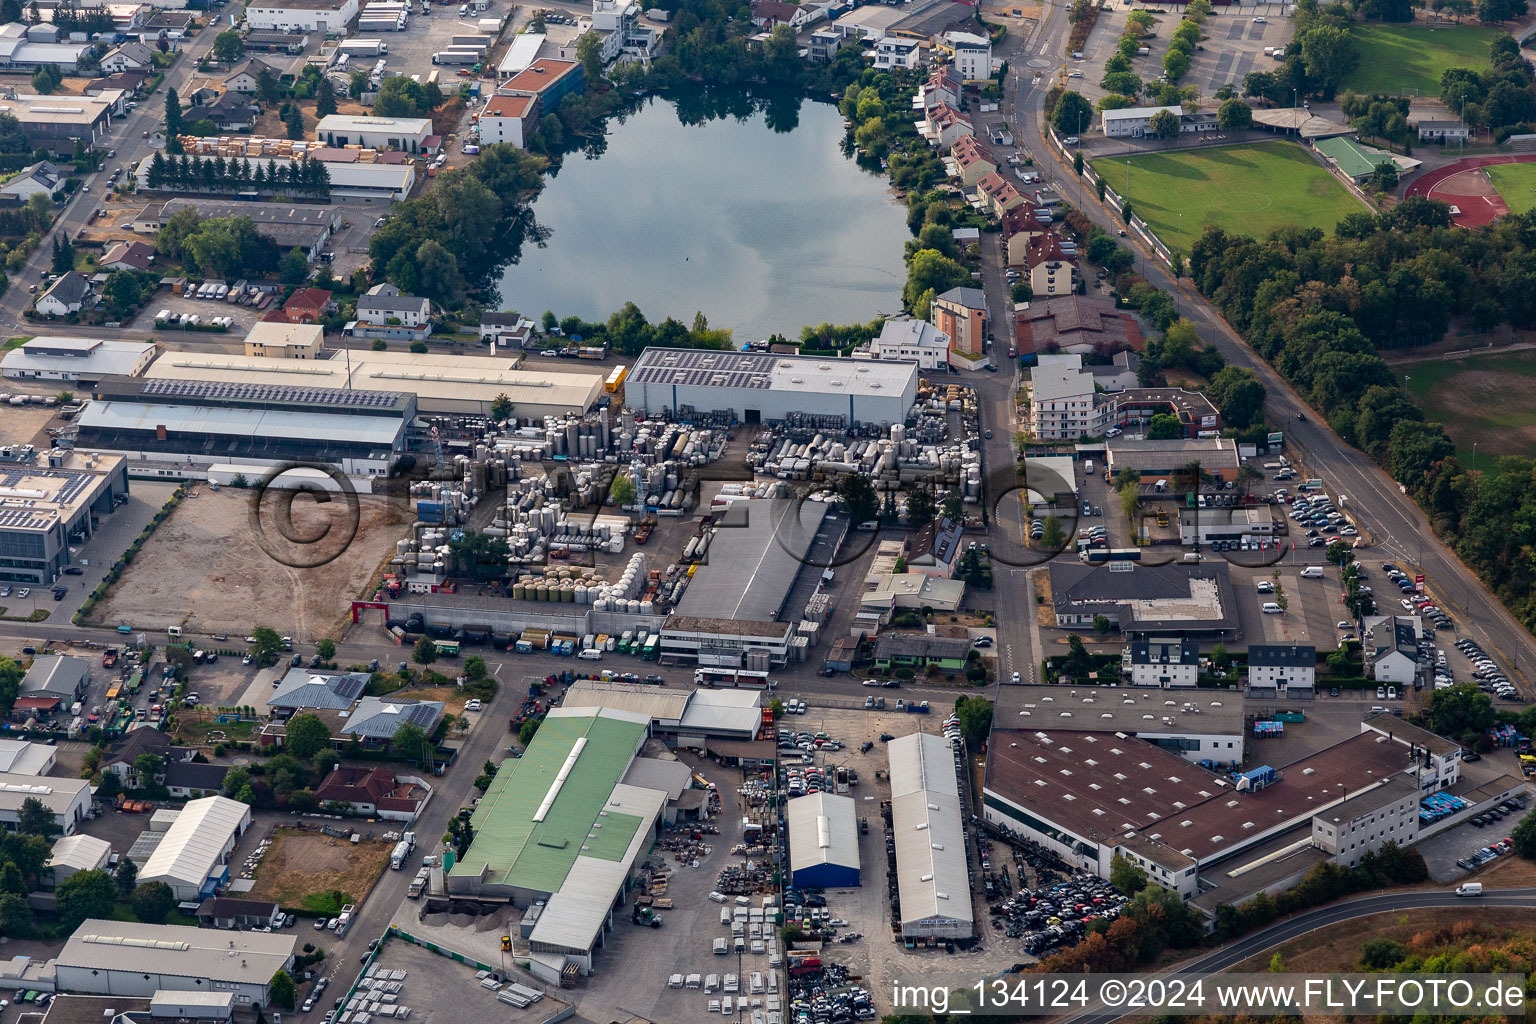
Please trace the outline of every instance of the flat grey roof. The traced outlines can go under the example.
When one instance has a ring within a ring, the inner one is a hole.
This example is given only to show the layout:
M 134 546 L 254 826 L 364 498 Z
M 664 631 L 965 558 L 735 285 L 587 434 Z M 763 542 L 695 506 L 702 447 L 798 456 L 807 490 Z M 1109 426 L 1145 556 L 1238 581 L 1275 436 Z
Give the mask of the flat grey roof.
M 1160 735 L 1194 734 L 1207 735 L 1241 734 L 1244 721 L 1242 694 L 1223 690 L 1173 689 L 1126 686 L 1049 686 L 1004 687 L 1000 695 L 996 726 L 1003 729 L 1076 731 Z
M 288 967 L 299 939 L 295 933 L 258 933 L 88 919 L 74 932 L 57 958 L 58 966 L 134 972 L 144 971 L 181 977 L 205 978 L 215 982 L 266 986 L 276 971 Z
M 647 347 L 635 363 L 628 377 L 631 384 L 673 384 L 686 386 L 785 391 L 823 395 L 829 393 L 869 396 L 899 396 L 914 388 L 918 370 L 916 361 L 860 360 L 765 353 Z
M 721 518 L 706 553 L 707 561 L 695 573 L 676 609 L 678 615 L 768 621 L 776 618 L 813 543 L 818 530 L 830 507 L 822 502 L 799 503 L 784 498 L 735 502 Z

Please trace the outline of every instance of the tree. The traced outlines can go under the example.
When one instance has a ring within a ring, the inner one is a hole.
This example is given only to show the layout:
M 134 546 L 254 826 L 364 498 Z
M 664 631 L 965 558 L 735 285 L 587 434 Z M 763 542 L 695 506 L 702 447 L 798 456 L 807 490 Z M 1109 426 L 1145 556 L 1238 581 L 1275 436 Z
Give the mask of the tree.
M 936 506 L 932 489 L 925 484 L 918 484 L 913 487 L 908 496 L 906 504 L 906 515 L 909 525 L 915 528 L 921 528 L 934 521 L 936 513 Z
M 0 893 L 25 896 L 27 892 L 25 880 L 18 866 L 11 860 L 6 860 L 0 867 Z
M 500 393 L 493 399 L 490 407 L 492 418 L 498 421 L 503 421 L 511 417 L 515 407 L 513 402 L 506 393 Z
M 272 1005 L 292 1010 L 295 1006 L 296 994 L 294 981 L 286 970 L 278 970 L 272 977 L 269 983 L 269 994 Z
M 170 155 L 178 155 L 183 152 L 178 138 L 182 132 L 182 109 L 177 92 L 173 87 L 167 90 L 165 102 L 165 119 L 166 153 Z
M 1112 857 L 1110 883 L 1127 896 L 1134 896 L 1146 887 L 1148 883 L 1147 873 L 1128 858 L 1120 854 L 1116 854 Z
M 962 696 L 956 699 L 955 712 L 960 721 L 960 729 L 968 745 L 974 749 L 979 749 L 989 734 L 993 719 L 994 708 L 990 701 L 981 696 Z
M 464 675 L 470 682 L 475 682 L 485 678 L 487 673 L 487 665 L 485 659 L 477 654 L 466 659 L 464 665 Z
M 926 311 L 919 311 L 922 298 L 928 291 L 938 295 L 971 281 L 970 272 L 963 265 L 935 250 L 919 250 L 912 258 L 908 266 L 908 278 L 903 290 L 903 301 L 919 318 L 926 318 Z
M 1148 440 L 1161 440 L 1176 439 L 1184 437 L 1184 430 L 1183 426 L 1177 417 L 1172 415 L 1159 413 L 1153 416 L 1147 434 Z
M 243 40 L 238 31 L 230 29 L 218 33 L 214 40 L 211 53 L 214 59 L 226 64 L 231 64 L 237 61 L 244 55 L 245 49 Z
M 316 652 L 322 660 L 328 662 L 334 659 L 336 655 L 336 646 L 335 641 L 327 637 L 323 637 L 317 643 L 316 648 Z
M 132 272 L 118 270 L 110 274 L 103 288 L 104 295 L 113 313 L 120 319 L 127 319 L 127 315 L 137 306 L 141 293 L 139 280 Z
M 270 68 L 263 66 L 256 74 L 256 97 L 263 103 L 269 104 L 277 102 L 279 95 L 279 83 L 275 75 Z
M 23 834 L 41 836 L 47 838 L 59 835 L 64 831 L 58 822 L 56 813 L 35 797 L 27 797 L 18 808 L 17 831 Z
M 281 636 L 270 627 L 258 626 L 252 630 L 253 641 L 250 646 L 249 651 L 254 661 L 260 664 L 269 664 L 276 661 L 285 649 Z
M 50 94 L 62 84 L 63 76 L 57 65 L 49 64 L 41 68 L 32 75 L 31 82 L 35 91 L 44 95 Z
M 416 643 L 413 649 L 412 660 L 416 663 L 424 666 L 429 665 L 437 660 L 436 646 L 430 637 L 423 636 Z
M 309 758 L 331 745 L 331 735 L 326 725 L 317 715 L 307 713 L 294 716 L 287 724 L 285 744 L 288 751 L 298 758 Z
M 1261 418 L 1266 389 L 1253 371 L 1238 366 L 1226 366 L 1215 375 L 1207 391 L 1228 426 L 1240 430 L 1250 426 Z
M 423 295 L 443 306 L 455 307 L 463 303 L 465 287 L 457 258 L 441 243 L 434 239 L 429 239 L 421 243 L 415 254 L 416 293 Z
M 132 773 L 139 788 L 146 789 L 156 784 L 164 770 L 164 758 L 159 755 L 147 753 L 136 756 L 132 764 Z
M 610 497 L 613 503 L 621 507 L 632 505 L 637 497 L 636 488 L 633 478 L 626 474 L 620 474 L 616 475 L 610 487 Z
M 296 286 L 302 284 L 308 276 L 309 265 L 307 257 L 303 251 L 296 247 L 284 254 L 279 263 L 279 276 L 283 284 L 290 286 Z
M 1074 153 L 1073 165 L 1075 174 L 1082 176 L 1085 165 L 1085 161 L 1080 149 Z
M 23 13 L 19 0 L 3 0 L 0 4 L 0 23 L 18 23 L 23 21 Z
M 1057 102 L 1052 115 L 1052 122 L 1058 133 L 1066 135 L 1081 133 L 1093 121 L 1093 108 L 1091 103 L 1079 93 L 1071 90 L 1062 93 Z
M 73 246 L 62 230 L 54 236 L 52 256 L 52 273 L 61 275 L 73 270 L 75 254 Z
M 1403 943 L 1388 938 L 1376 938 L 1368 940 L 1362 944 L 1358 963 L 1361 970 L 1372 971 L 1386 970 L 1395 966 L 1407 958 L 1409 950 Z
M 8 893 L 0 896 L 0 934 L 12 937 L 25 937 L 31 932 L 32 920 L 31 910 L 23 896 Z
M 1066 543 L 1061 521 L 1056 515 L 1048 515 L 1044 521 L 1041 539 L 1041 545 L 1045 548 L 1051 550 L 1058 550 Z
M 1374 169 L 1371 179 L 1371 187 L 1376 191 L 1386 193 L 1395 191 L 1399 181 L 1399 176 L 1396 164 L 1391 159 L 1383 159 Z
M 137 886 L 137 865 L 130 859 L 124 856 L 120 861 L 115 873 L 115 883 L 120 897 L 127 898 L 131 896 Z M 116 777 L 108 773 L 112 777 Z
M 295 141 L 304 139 L 304 125 L 302 113 L 299 107 L 295 104 L 289 106 L 282 116 L 288 138 Z
M 1237 131 L 1249 128 L 1252 123 L 1252 108 L 1241 99 L 1233 97 L 1223 101 L 1218 109 L 1218 124 L 1223 131 Z
M 390 742 L 390 749 L 397 755 L 413 763 L 425 763 L 430 759 L 435 748 L 430 738 L 422 728 L 412 723 L 406 723 L 399 726 Z
M 1301 58 L 1307 77 L 1326 93 L 1332 93 L 1357 66 L 1359 58 L 1358 49 L 1347 28 L 1333 25 L 1320 25 L 1307 30 L 1300 36 Z
M 1325 550 L 1325 558 L 1329 563 L 1343 565 L 1353 561 L 1355 556 L 1352 548 L 1348 542 L 1343 540 L 1339 540 L 1330 543 Z
M 131 899 L 131 904 L 135 914 L 141 921 L 148 923 L 163 923 L 166 917 L 176 905 L 176 900 L 173 890 L 166 883 L 158 881 L 149 881 L 135 887 Z
M 480 532 L 471 532 L 456 540 L 451 540 L 449 546 L 456 565 L 463 571 L 477 579 L 499 579 L 506 576 L 510 557 L 510 550 L 505 539 Z
M 602 37 L 594 30 L 588 30 L 578 39 L 576 50 L 577 57 L 583 68 L 585 80 L 591 88 L 601 81 L 604 65 L 602 54 Z
M 518 735 L 518 740 L 525 748 L 529 745 L 536 734 L 540 725 L 541 719 L 531 719 L 521 724 Z
M 1176 137 L 1180 130 L 1179 116 L 1168 110 L 1160 110 L 1149 119 L 1148 126 L 1150 133 L 1161 139 L 1170 139 Z
M 1069 651 L 1064 659 L 1063 670 L 1074 679 L 1085 679 L 1092 670 L 1093 662 L 1084 645 L 1080 635 L 1073 633 L 1068 636 Z
M 316 88 L 316 118 L 323 118 L 336 113 L 337 106 L 334 87 L 328 77 L 322 76 Z
M 1481 733 L 1494 724 L 1495 716 L 1489 696 L 1481 692 L 1472 683 L 1462 683 L 1430 693 L 1427 717 L 1430 730 L 1444 736 L 1459 736 L 1468 732 Z
M 1511 833 L 1515 853 L 1528 860 L 1536 860 L 1536 810 L 1524 816 Z
M 56 888 L 56 907 L 58 915 L 67 925 L 69 930 L 73 930 L 81 921 L 91 918 L 111 918 L 117 894 L 113 879 L 103 869 L 76 872 Z
M 1093 627 L 1096 633 L 1101 636 L 1105 636 L 1112 630 L 1112 623 L 1106 615 L 1098 614 L 1093 617 Z
M 863 473 L 856 472 L 845 475 L 838 483 L 838 506 L 855 526 L 868 521 L 876 519 L 879 513 L 879 505 L 869 477 Z

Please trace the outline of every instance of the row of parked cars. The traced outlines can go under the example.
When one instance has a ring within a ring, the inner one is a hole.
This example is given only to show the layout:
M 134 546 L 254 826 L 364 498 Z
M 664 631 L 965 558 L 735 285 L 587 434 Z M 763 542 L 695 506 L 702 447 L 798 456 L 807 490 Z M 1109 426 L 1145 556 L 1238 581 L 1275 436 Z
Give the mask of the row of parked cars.
M 227 329 L 233 326 L 234 318 L 227 316 L 216 316 L 204 321 L 200 315 L 195 313 L 179 313 L 167 309 L 163 309 L 156 314 L 155 321 L 157 327 L 174 326 L 198 326 L 205 323 L 212 326 L 223 327 Z
M 1467 857 L 1457 860 L 1457 866 L 1465 870 L 1473 870 L 1509 851 L 1513 848 L 1512 838 L 1506 837 L 1497 843 L 1484 847 Z
M 1492 692 L 1505 699 L 1518 701 L 1519 693 L 1496 662 L 1488 656 L 1481 646 L 1469 638 L 1463 637 L 1456 640 L 1456 646 L 1474 665 L 1473 677 L 1480 689 L 1486 692 Z

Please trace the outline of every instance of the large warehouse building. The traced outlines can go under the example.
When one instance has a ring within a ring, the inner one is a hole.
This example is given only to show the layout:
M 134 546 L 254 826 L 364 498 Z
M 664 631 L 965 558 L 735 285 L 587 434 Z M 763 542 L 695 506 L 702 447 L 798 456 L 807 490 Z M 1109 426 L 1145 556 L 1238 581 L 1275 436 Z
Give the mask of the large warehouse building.
M 0 505 L 0 582 L 52 584 L 71 561 L 70 545 L 80 545 L 93 536 L 98 525 L 117 505 L 117 499 L 129 493 L 125 461 L 120 455 L 56 449 L 41 453 L 27 445 L 19 447 L 0 447 L 0 492 L 22 499 Z
M 353 350 L 347 358 L 295 361 L 209 353 L 170 352 L 148 367 L 146 378 L 194 380 L 236 385 L 268 385 L 364 391 L 404 392 L 415 396 L 420 413 L 488 416 L 497 396 L 506 395 L 513 403 L 513 416 L 526 419 L 586 412 L 604 392 L 604 376 L 598 373 L 514 369 L 515 360 L 507 358 Z
M 576 680 L 561 698 L 561 706 L 568 708 L 608 708 L 644 714 L 650 718 L 653 734 L 681 747 L 706 751 L 712 749 L 712 741 L 751 741 L 763 730 L 765 692 L 748 689 L 683 689 L 617 681 Z
M 680 615 L 769 622 L 777 618 L 831 506 L 822 502 L 781 499 L 761 499 L 734 503 L 720 518 L 703 558 L 675 610 Z
M 891 793 L 891 824 L 895 847 L 901 934 L 905 939 L 971 939 L 975 930 L 961 802 L 953 752 L 948 742 L 935 734 L 915 733 L 892 740 L 888 745 Z
M 0 362 L 0 375 L 13 379 L 54 380 L 93 383 L 107 376 L 136 376 L 148 366 L 156 351 L 154 343 L 85 338 L 44 336 L 35 338 L 8 352 Z
M 750 352 L 730 352 L 652 347 L 644 350 L 626 380 L 627 403 L 653 414 L 666 412 L 681 420 L 714 413 L 728 413 L 738 422 L 748 424 L 779 422 L 795 417 L 841 417 L 846 424 L 887 424 L 904 422 L 915 401 L 919 370 L 916 362 L 857 360 Z
M 134 476 L 172 478 L 204 477 L 211 466 L 248 466 L 260 470 L 295 461 L 327 463 L 359 479 L 387 475 L 406 448 L 406 432 L 416 412 L 415 396 L 402 390 L 349 390 L 316 386 L 302 378 L 255 384 L 161 378 L 118 378 L 95 386 L 92 400 L 75 420 L 76 446 L 97 448 L 127 455 Z M 261 363 L 309 367 L 324 363 L 257 359 Z
M 861 880 L 857 819 L 853 798 L 825 793 L 817 793 L 789 800 L 786 809 L 792 884 L 798 887 L 843 888 L 860 886 Z
M 602 947 L 638 864 L 652 845 L 669 796 L 665 791 L 624 783 L 634 764 L 653 760 L 636 758 L 649 733 L 650 715 L 609 709 L 561 707 L 552 709 L 525 752 L 494 778 L 470 821 L 476 837 L 464 856 L 454 864 L 444 880 L 449 895 L 509 900 L 523 906 L 546 901 L 528 938 L 531 970 L 543 980 L 557 982 L 569 965 L 590 974 L 595 950 Z
M 247 1008 L 271 1004 L 269 985 L 277 971 L 291 969 L 300 937 L 292 932 L 236 932 L 214 929 L 87 919 L 79 926 L 55 960 L 57 991 L 81 994 L 149 998 L 162 990 L 200 992 L 232 992 L 237 1005 Z
M 140 882 L 159 881 L 169 886 L 179 901 L 201 900 L 228 881 L 227 859 L 240 837 L 251 825 L 251 811 L 248 805 L 220 796 L 215 796 L 189 801 L 178 814 L 151 856 L 139 872 Z
M 1028 730 L 1069 727 L 1078 731 L 1122 734 L 1149 743 L 1192 762 L 1210 761 L 1223 766 L 1242 765 L 1245 749 L 1245 720 L 1241 696 L 1222 690 L 1184 689 L 1173 691 L 1150 687 L 1082 687 L 1053 685 L 1004 688 L 997 705 L 996 728 Z

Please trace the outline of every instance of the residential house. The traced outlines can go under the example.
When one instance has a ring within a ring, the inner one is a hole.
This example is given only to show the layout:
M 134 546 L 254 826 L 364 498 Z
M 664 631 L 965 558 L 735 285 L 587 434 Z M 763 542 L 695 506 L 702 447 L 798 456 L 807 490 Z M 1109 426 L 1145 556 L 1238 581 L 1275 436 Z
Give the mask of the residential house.
M 933 69 L 929 76 L 919 87 L 918 95 L 914 98 L 914 108 L 918 110 L 926 110 L 941 103 L 958 108 L 963 90 L 963 84 L 954 67 L 946 64 Z
M 130 41 L 120 44 L 109 51 L 101 60 L 101 70 L 110 73 L 151 70 L 154 66 L 154 51 L 143 43 Z
M 1413 125 L 1418 134 L 1419 142 L 1437 142 L 1442 143 L 1469 140 L 1472 135 L 1471 129 L 1463 122 L 1458 120 L 1419 119 Z
M 404 295 L 394 285 L 378 283 L 357 300 L 357 316 L 359 320 L 374 324 L 385 324 L 392 320 L 398 320 L 400 326 L 413 328 L 427 325 L 430 334 L 431 303 L 427 298 Z
M 257 58 L 248 58 L 223 79 L 223 84 L 227 90 L 239 93 L 253 94 L 257 91 L 258 81 L 263 71 L 268 72 L 275 83 L 280 77 L 280 73 L 277 69 Z
M 930 319 L 935 327 L 950 338 L 952 351 L 974 357 L 983 356 L 986 336 L 990 319 L 984 291 L 979 288 L 957 287 L 944 292 L 935 299 L 931 306 Z
M 260 114 L 260 107 L 246 98 L 246 94 L 236 90 L 229 90 L 208 102 L 190 108 L 182 115 L 185 123 L 207 120 L 213 123 L 221 132 L 246 132 L 251 130 Z
M 1198 685 L 1199 659 L 1199 645 L 1193 639 L 1174 637 L 1140 639 L 1128 645 L 1122 650 L 1122 674 L 1132 685 L 1163 688 L 1192 688 Z
M 256 930 L 274 927 L 280 912 L 278 903 L 218 896 L 203 900 L 195 914 L 200 927 L 240 931 Z
M 160 757 L 164 765 L 168 766 L 174 763 L 190 763 L 197 752 L 196 748 L 176 746 L 166 733 L 156 728 L 142 726 L 131 731 L 101 760 L 100 769 L 113 773 L 126 783 L 132 774 L 135 760 L 142 755 L 148 754 Z
M 443 702 L 392 698 L 381 698 L 369 696 L 358 702 L 340 727 L 337 745 L 341 745 L 355 737 L 366 747 L 386 747 L 400 727 L 408 723 L 418 727 L 428 734 L 432 732 L 441 716 L 445 706 Z
M 119 93 L 128 98 L 137 98 L 143 89 L 145 83 L 150 77 L 150 73 L 145 71 L 131 71 L 107 75 L 90 81 L 81 89 L 84 95 L 98 97 L 107 92 Z
M 945 517 L 931 522 L 917 531 L 909 540 L 906 561 L 907 571 L 946 579 L 953 578 L 962 553 L 963 524 Z
M 169 49 L 174 50 L 179 49 L 179 43 L 189 35 L 196 22 L 195 15 L 187 11 L 169 10 L 159 10 L 142 25 L 139 34 L 140 41 L 148 45 L 156 45 L 159 39 L 166 39 Z
M 1082 354 L 1096 351 L 1106 354 L 1128 348 L 1141 351 L 1146 345 L 1135 317 L 1130 313 L 1116 309 L 1113 300 L 1088 296 L 1068 295 L 1035 302 L 1016 312 L 1016 344 L 1021 355 L 1055 351 Z
M 853 351 L 853 358 L 916 361 L 922 370 L 947 370 L 950 338 L 926 321 L 901 318 L 886 321 L 879 336 L 866 345 Z
M 163 220 L 164 202 L 150 204 L 135 214 L 127 226 L 130 231 L 141 234 L 154 234 L 158 232 Z
M 120 242 L 115 244 L 104 253 L 100 261 L 100 266 L 107 270 L 130 270 L 146 272 L 152 271 L 156 250 L 152 244 L 135 240 L 131 242 Z
M 987 82 L 992 76 L 991 42 L 987 36 L 963 31 L 952 30 L 943 35 L 941 45 L 952 54 L 956 73 L 966 84 Z
M 62 275 L 37 299 L 35 308 L 39 314 L 54 316 L 66 316 L 80 311 L 90 299 L 93 291 L 90 281 L 83 275 L 73 270 Z
M 361 696 L 370 679 L 369 673 L 315 673 L 303 668 L 292 668 L 282 679 L 265 704 L 276 713 L 295 713 L 302 709 L 319 709 L 346 710 Z
M 1309 697 L 1314 694 L 1316 675 L 1316 647 L 1311 645 L 1291 645 L 1251 644 L 1248 653 L 1248 680 L 1250 691 L 1261 689 L 1274 689 L 1279 697 L 1291 696 Z
M 970 639 L 933 636 L 925 633 L 887 633 L 879 636 L 875 643 L 874 662 L 879 670 L 887 672 L 903 666 L 920 672 L 932 665 L 943 671 L 955 672 L 963 670 L 973 648 Z
M 554 110 L 566 95 L 580 92 L 584 89 L 585 77 L 582 64 L 578 61 L 539 57 L 527 67 L 510 78 L 496 90 L 499 95 L 514 96 L 537 96 L 540 101 L 540 109 L 544 111 Z
M 195 799 L 219 795 L 223 792 L 225 777 L 232 766 L 226 765 L 175 760 L 166 764 L 160 780 L 166 787 L 171 797 L 179 799 Z
M 1136 352 L 1126 350 L 1115 353 L 1109 364 L 1095 364 L 1083 367 L 1094 376 L 1096 386 L 1102 391 L 1108 393 L 1123 392 L 1138 388 L 1140 357 Z
M 432 791 L 423 780 L 413 777 L 398 776 L 392 768 L 380 766 L 370 768 L 337 766 L 316 789 L 315 796 L 322 807 L 340 804 L 350 805 L 350 813 L 367 817 L 380 817 L 390 820 L 413 821 L 426 803 Z
M 1394 616 L 1375 616 L 1364 619 L 1362 642 L 1365 661 L 1370 677 L 1379 683 L 1392 683 L 1401 686 L 1412 686 L 1419 670 L 1418 617 Z
M 478 122 L 483 146 L 494 143 L 510 143 L 521 148 L 528 132 L 537 127 L 540 119 L 540 101 L 538 95 L 524 95 L 512 96 L 498 94 L 491 96 L 482 109 Z
M 813 31 L 810 37 L 806 57 L 812 63 L 826 64 L 834 61 L 838 53 L 845 45 L 853 45 L 853 41 L 848 39 L 838 28 L 824 27 Z
M 1085 435 L 1095 435 L 1104 431 L 1103 414 L 1095 399 L 1096 390 L 1093 375 L 1082 371 L 1080 355 L 1041 355 L 1031 371 L 1029 414 L 1029 432 L 1036 441 L 1074 441 Z
M 640 22 L 640 5 L 634 0 L 592 0 L 590 19 L 591 28 L 602 37 L 604 44 L 605 60 L 625 56 L 644 61 L 653 56 L 660 47 L 661 35 L 656 29 Z
M 1027 264 L 1028 245 L 1038 234 L 1050 230 L 1052 223 L 1050 211 L 1026 201 L 1026 203 L 1012 207 L 1001 217 L 1001 229 L 1007 265 L 1017 267 Z
M 797 32 L 811 20 L 809 12 L 804 6 L 775 0 L 753 0 L 750 6 L 753 25 L 762 30 L 771 32 L 776 25 L 784 24 Z
M 1035 236 L 1025 248 L 1025 262 L 1029 272 L 1029 283 L 1034 300 L 1046 299 L 1057 296 L 1070 295 L 1075 292 L 1079 277 L 1074 254 L 1069 254 L 1064 250 L 1060 236 L 1053 232 L 1045 232 Z
M 948 151 L 952 145 L 962 137 L 974 135 L 972 123 L 956 109 L 947 104 L 940 104 L 925 111 L 924 118 L 917 126 L 926 139 L 942 153 Z
M 51 161 L 40 161 L 25 168 L 0 187 L 0 196 L 24 205 L 32 195 L 40 193 L 53 197 L 62 189 L 69 173 Z
M 146 4 L 130 3 L 108 3 L 104 8 L 112 18 L 114 31 L 121 36 L 128 36 L 137 31 L 142 24 L 154 13 L 154 8 Z
M 515 312 L 505 312 L 487 311 L 482 314 L 477 330 L 477 334 L 480 340 L 499 346 L 522 349 L 527 346 L 533 338 L 534 322 Z
M 296 360 L 314 360 L 323 357 L 323 329 L 319 324 L 288 320 L 284 322 L 262 321 L 253 326 L 247 334 L 245 341 L 245 355 L 249 357 Z
M 894 37 L 882 38 L 877 44 L 874 53 L 874 68 L 887 70 L 895 68 L 910 69 L 918 67 L 921 62 L 921 44 L 918 40 Z
M 952 166 L 951 174 L 959 179 L 964 187 L 976 186 L 982 179 L 998 172 L 998 163 L 986 146 L 972 134 L 958 139 L 951 146 L 948 161 Z
M 1026 203 L 1026 199 L 1010 181 L 995 171 L 982 176 L 977 183 L 977 205 L 991 216 L 1000 218 L 1008 211 Z
M 310 287 L 304 287 L 295 290 L 284 304 L 282 311 L 288 321 L 294 323 L 311 324 L 316 323 L 324 317 L 331 304 L 332 292 L 328 290 Z

